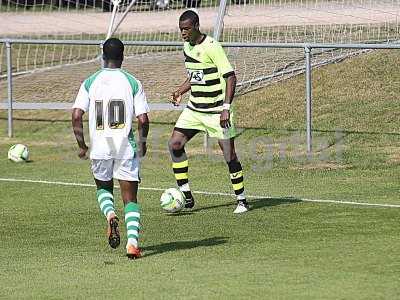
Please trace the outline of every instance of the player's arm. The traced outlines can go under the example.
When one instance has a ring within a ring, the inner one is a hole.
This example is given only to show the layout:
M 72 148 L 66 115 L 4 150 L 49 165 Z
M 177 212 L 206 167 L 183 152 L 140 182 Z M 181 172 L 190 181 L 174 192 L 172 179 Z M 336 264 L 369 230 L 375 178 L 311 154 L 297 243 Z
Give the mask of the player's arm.
M 83 131 L 83 119 L 82 117 L 84 113 L 84 111 L 78 108 L 73 108 L 72 115 L 72 125 L 74 134 L 79 147 L 79 151 L 78 156 L 83 159 L 88 157 L 86 157 L 86 155 L 88 148 L 85 142 Z
M 182 95 L 189 91 L 191 87 L 190 82 L 190 78 L 188 77 L 183 84 L 179 86 L 177 90 L 175 90 L 172 94 L 172 98 L 171 102 L 176 106 L 178 106 L 180 103 L 182 99 Z
M 72 125 L 74 134 L 79 147 L 79 151 L 78 156 L 83 159 L 87 158 L 86 154 L 88 150 L 88 148 L 85 142 L 83 131 L 83 120 L 82 115 L 88 110 L 89 106 L 89 95 L 84 82 L 81 86 L 78 93 L 73 106 L 72 115 Z
M 229 128 L 231 126 L 230 121 L 230 107 L 232 102 L 233 102 L 236 86 L 237 79 L 235 73 L 231 72 L 225 80 L 226 84 L 225 98 L 223 106 L 223 110 L 221 113 L 220 119 L 220 123 L 221 127 L 225 128 Z
M 225 80 L 226 84 L 226 88 L 224 104 L 226 104 L 230 105 L 233 101 L 235 93 L 236 86 L 237 80 L 235 73 L 233 71 L 228 74 L 224 75 Z
M 230 121 L 230 107 L 234 97 L 237 79 L 233 69 L 227 57 L 225 52 L 219 42 L 214 41 L 212 47 L 209 48 L 209 55 L 212 60 L 217 67 L 220 74 L 222 74 L 225 80 L 226 87 L 225 92 L 225 97 L 223 106 L 223 110 L 220 116 L 220 123 L 221 127 L 225 128 L 229 128 L 231 126 Z
M 144 157 L 147 151 L 147 138 L 149 130 L 149 119 L 147 114 L 150 110 L 148 105 L 146 96 L 141 83 L 138 81 L 138 89 L 134 96 L 134 103 L 135 113 L 138 123 L 138 137 L 139 157 Z
M 138 125 L 138 129 L 139 139 L 138 143 L 139 149 L 139 153 L 141 157 L 144 157 L 147 151 L 147 138 L 149 130 L 149 119 L 147 113 L 145 113 L 138 116 L 137 115 Z

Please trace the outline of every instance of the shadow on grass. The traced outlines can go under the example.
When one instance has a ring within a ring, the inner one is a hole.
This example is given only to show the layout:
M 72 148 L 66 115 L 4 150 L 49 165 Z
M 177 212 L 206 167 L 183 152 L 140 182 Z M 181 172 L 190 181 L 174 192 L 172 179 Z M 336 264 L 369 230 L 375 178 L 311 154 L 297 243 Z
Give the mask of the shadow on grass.
M 171 251 L 191 249 L 199 247 L 210 247 L 219 245 L 227 243 L 228 237 L 214 237 L 200 240 L 190 241 L 180 241 L 164 243 L 156 245 L 148 246 L 142 248 L 143 252 L 145 250 L 144 257 L 160 254 Z
M 182 216 L 191 215 L 193 214 L 193 210 L 188 211 L 186 210 L 181 210 L 181 211 L 173 213 L 169 213 L 167 212 L 164 214 L 168 217 L 173 217 Z
M 279 206 L 277 205 L 293 204 L 298 203 L 303 201 L 299 199 L 292 197 L 276 197 L 272 198 L 263 198 L 251 199 L 249 202 L 252 210 L 258 209 L 266 207 Z
M 293 197 L 279 197 L 271 198 L 273 197 L 269 198 L 260 198 L 252 199 L 248 200 L 249 204 L 250 204 L 251 210 L 254 210 L 266 207 L 279 206 L 277 205 L 292 204 L 302 202 L 301 200 Z M 232 202 L 221 204 L 206 206 L 193 209 L 192 212 L 207 210 L 214 209 L 222 207 L 232 207 L 232 209 L 234 209 L 236 205 L 236 201 Z

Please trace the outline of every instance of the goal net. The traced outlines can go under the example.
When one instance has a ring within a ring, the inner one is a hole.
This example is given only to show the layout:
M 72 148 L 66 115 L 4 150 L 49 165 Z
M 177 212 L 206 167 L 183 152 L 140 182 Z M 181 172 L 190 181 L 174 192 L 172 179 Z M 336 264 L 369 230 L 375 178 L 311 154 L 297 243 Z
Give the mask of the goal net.
M 228 0 L 223 23 L 224 27 L 220 40 L 224 42 L 267 43 L 390 43 L 399 41 L 399 27 L 400 1 L 344 0 L 340 1 L 304 0 Z M 104 40 L 111 17 L 112 6 L 110 2 L 90 0 L 2 0 L 0 12 L 0 37 L 45 39 Z M 13 74 L 20 75 L 14 79 L 16 101 L 70 101 L 76 91 L 76 85 L 100 65 L 98 58 L 100 51 L 99 46 L 71 45 L 43 45 L 13 44 L 12 49 Z M 205 0 L 140 0 L 131 5 L 129 12 L 114 35 L 125 41 L 168 41 L 181 42 L 178 26 L 178 17 L 188 7 L 195 6 L 200 18 L 200 25 L 203 32 L 212 36 L 220 2 Z M 271 83 L 300 73 L 304 71 L 304 54 L 302 49 L 287 49 L 237 47 L 225 48 L 238 76 L 238 93 L 243 94 Z M 144 82 L 150 101 L 157 102 L 168 100 L 172 88 L 182 82 L 185 75 L 181 49 L 177 47 L 143 46 L 127 46 L 124 66 Z M 354 50 L 329 49 L 325 51 L 314 49 L 312 62 L 314 66 L 335 62 L 358 52 Z M 0 68 L 2 99 L 6 98 L 6 82 L 5 45 L 0 43 Z M 34 93 L 38 81 L 49 87 L 35 96 L 18 90 L 30 87 Z M 115 20 L 117 25 L 131 1 L 121 1 Z
M 231 42 L 302 43 L 323 43 L 338 44 L 361 43 L 390 43 L 399 41 L 399 27 L 400 1 L 347 0 L 335 1 L 299 1 L 269 0 L 259 1 L 251 0 L 239 5 L 229 5 L 224 20 L 224 30 L 223 41 Z M 229 51 L 231 57 L 235 63 L 241 80 L 239 84 L 241 93 L 262 87 L 269 83 L 286 78 L 304 71 L 304 52 L 298 49 L 246 48 L 234 48 Z M 344 58 L 364 51 L 344 49 L 331 49 L 322 51 L 314 48 L 312 58 L 313 66 L 321 65 L 338 61 Z

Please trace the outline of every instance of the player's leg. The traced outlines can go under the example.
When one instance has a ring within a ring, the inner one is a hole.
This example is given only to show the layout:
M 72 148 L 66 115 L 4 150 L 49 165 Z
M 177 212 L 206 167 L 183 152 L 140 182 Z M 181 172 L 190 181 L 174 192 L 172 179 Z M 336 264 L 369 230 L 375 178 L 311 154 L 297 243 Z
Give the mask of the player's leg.
M 192 208 L 194 205 L 194 199 L 190 189 L 188 177 L 188 159 L 184 148 L 186 143 L 200 131 L 205 129 L 200 120 L 199 119 L 199 114 L 187 108 L 183 110 L 183 111 L 177 121 L 168 145 L 172 160 L 172 165 L 175 177 L 180 190 L 184 193 L 186 200 L 185 208 Z
M 140 220 L 140 207 L 137 201 L 137 195 L 139 179 L 139 160 L 136 156 L 134 159 L 127 159 L 115 160 L 114 171 L 114 178 L 118 179 L 121 191 L 121 195 L 124 205 L 125 222 L 127 234 L 127 243 L 126 247 L 127 251 L 127 256 L 132 259 L 139 258 L 141 254 L 139 246 Z
M 234 112 L 232 111 L 230 115 L 230 122 L 231 126 L 228 128 L 222 128 L 220 124 L 220 114 L 210 115 L 202 117 L 204 123 L 207 127 L 207 131 L 211 137 L 215 137 L 218 138 L 218 142 L 228 166 L 233 189 L 237 198 L 237 206 L 234 213 L 241 213 L 249 210 L 249 206 L 246 200 L 245 195 L 243 179 L 243 172 L 241 164 L 237 157 L 235 149 L 234 138 L 236 135 L 236 130 L 234 124 Z
M 219 139 L 218 142 L 228 166 L 231 181 L 234 192 L 237 198 L 237 206 L 234 213 L 241 213 L 245 212 L 249 210 L 249 206 L 246 200 L 244 186 L 243 170 L 240 162 L 238 159 L 235 149 L 234 138 L 228 139 Z
M 108 226 L 107 230 L 107 234 L 109 245 L 113 248 L 117 248 L 120 243 L 120 237 L 118 223 L 118 219 L 115 212 L 113 190 L 113 181 L 112 176 L 113 164 L 112 160 L 92 160 L 92 171 L 96 185 L 97 189 L 96 194 L 96 198 L 101 211 L 107 219 Z
M 184 193 L 185 197 L 185 208 L 193 208 L 195 202 L 192 194 L 190 189 L 188 175 L 188 159 L 185 150 L 185 144 L 193 137 L 199 132 L 199 130 L 193 129 L 187 129 L 183 128 L 175 127 L 168 143 L 172 161 L 172 166 L 175 178 L 178 186 L 180 190 Z
M 114 197 L 113 196 L 113 180 L 104 181 L 94 178 L 96 185 L 97 190 L 96 191 L 96 198 L 101 211 L 105 216 L 108 220 L 114 217 L 115 217 Z
M 138 181 L 131 181 L 119 180 L 121 190 L 121 194 L 124 205 L 125 222 L 127 233 L 127 256 L 132 259 L 139 258 L 141 254 L 138 242 L 139 242 L 140 224 L 140 207 L 137 201 Z

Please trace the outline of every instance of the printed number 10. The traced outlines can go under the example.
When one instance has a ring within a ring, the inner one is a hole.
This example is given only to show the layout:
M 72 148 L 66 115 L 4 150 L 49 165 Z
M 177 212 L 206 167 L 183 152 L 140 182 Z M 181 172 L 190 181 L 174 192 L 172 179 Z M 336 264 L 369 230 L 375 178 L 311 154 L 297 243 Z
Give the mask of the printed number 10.
M 103 113 L 103 102 L 104 101 L 100 100 L 95 101 L 96 123 L 96 130 L 104 130 L 104 114 L 108 114 L 108 127 L 111 129 L 120 129 L 124 128 L 125 124 L 125 104 L 123 100 L 111 100 L 108 104 L 107 110 Z

